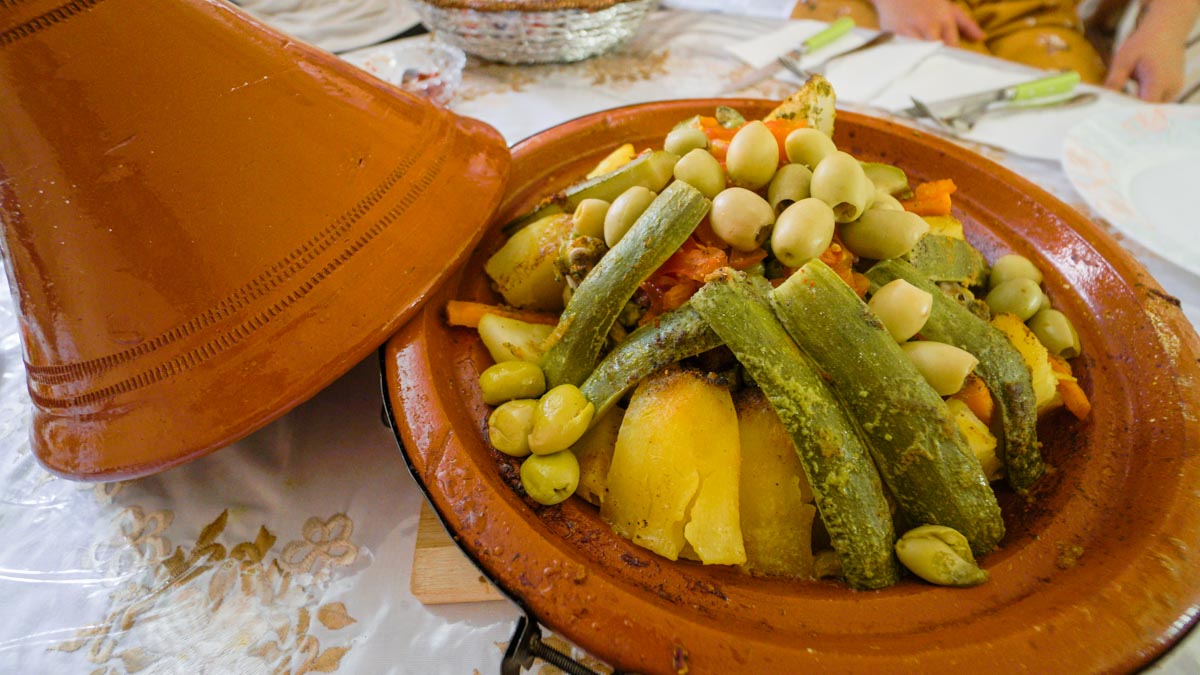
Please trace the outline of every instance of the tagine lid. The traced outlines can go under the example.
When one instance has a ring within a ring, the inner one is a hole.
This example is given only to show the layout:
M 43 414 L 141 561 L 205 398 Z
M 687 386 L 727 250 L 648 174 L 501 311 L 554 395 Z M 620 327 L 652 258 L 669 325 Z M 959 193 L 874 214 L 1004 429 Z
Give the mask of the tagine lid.
M 296 42 L 219 1 L 193 0 L 147 4 L 129 0 L 107 0 L 64 11 L 56 2 L 33 1 L 0 5 L 0 197 L 5 265 L 18 316 L 33 412 L 31 445 L 40 461 L 54 473 L 88 481 L 142 476 L 180 464 L 241 439 L 306 400 L 378 348 L 474 248 L 505 189 L 511 158 L 503 138 L 486 124 L 463 118 L 374 79 L 330 54 Z

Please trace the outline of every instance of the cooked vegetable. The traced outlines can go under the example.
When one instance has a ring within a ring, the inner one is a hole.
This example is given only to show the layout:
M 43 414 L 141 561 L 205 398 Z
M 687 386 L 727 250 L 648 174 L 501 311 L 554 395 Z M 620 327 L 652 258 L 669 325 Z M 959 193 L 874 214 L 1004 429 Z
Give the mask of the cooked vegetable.
M 940 396 L 948 396 L 960 391 L 967 377 L 978 363 L 978 359 L 973 355 L 955 346 L 939 342 L 922 340 L 903 344 L 901 348 L 906 357 L 911 361 L 921 375 Z
M 918 333 L 928 319 L 932 305 L 932 295 L 928 292 L 918 288 L 900 278 L 880 288 L 871 295 L 868 306 L 879 319 L 892 337 L 899 343 L 905 342 Z
M 686 304 L 660 316 L 657 321 L 639 327 L 604 357 L 580 388 L 585 397 L 595 405 L 596 420 L 602 419 L 622 395 L 650 374 L 670 364 L 719 346 L 720 339 L 694 309 Z
M 592 427 L 569 449 L 577 458 L 580 469 L 580 479 L 575 493 L 586 501 L 596 506 L 600 506 L 607 496 L 607 478 L 611 464 L 619 431 L 625 412 L 619 408 L 613 408 L 603 415 L 594 418 Z
M 642 186 L 634 186 L 625 191 L 614 200 L 606 212 L 604 222 L 604 242 L 610 248 L 616 245 L 658 195 L 654 192 Z
M 497 407 L 490 415 L 488 421 L 488 433 L 490 442 L 496 450 L 514 457 L 523 457 L 530 454 L 528 436 L 533 427 L 533 418 L 538 402 L 532 399 L 520 399 L 506 402 Z
M 826 79 L 819 75 L 812 75 L 801 88 L 790 96 L 764 118 L 764 122 L 778 119 L 791 120 L 804 120 L 808 127 L 818 130 L 830 138 L 833 136 L 836 113 L 836 95 L 834 89 Z
M 1059 311 L 1054 309 L 1040 309 L 1028 322 L 1029 327 L 1051 354 L 1066 358 L 1073 358 L 1079 355 L 1081 347 L 1078 335 L 1073 325 L 1067 317 Z
M 1036 438 L 1036 399 L 1030 374 L 1020 354 L 1001 333 L 944 293 L 909 264 L 898 259 L 878 263 L 866 273 L 873 290 L 897 278 L 902 278 L 934 295 L 934 303 L 930 318 L 921 331 L 924 337 L 958 346 L 975 355 L 980 361 L 976 371 L 988 385 L 1000 413 L 1000 438 L 1008 481 L 1017 490 L 1026 490 L 1044 473 L 1045 467 Z
M 863 431 L 876 466 L 903 514 L 911 522 L 945 525 L 961 531 L 979 554 L 992 549 L 1005 534 L 998 503 L 983 473 L 958 432 L 941 397 L 927 383 L 869 308 L 819 259 L 805 265 L 771 293 L 772 307 L 795 342 L 818 363 L 824 376 Z
M 747 560 L 743 568 L 750 573 L 793 578 L 809 578 L 813 577 L 812 526 L 816 514 L 811 488 L 791 437 L 777 414 L 759 389 L 745 389 L 735 398 L 743 469 L 740 475 L 740 520 Z
M 537 364 L 543 355 L 542 345 L 549 337 L 553 330 L 553 326 L 532 323 L 495 314 L 488 313 L 479 318 L 477 329 L 483 342 L 494 362 L 498 363 L 508 361 L 527 361 Z
M 907 193 L 910 189 L 908 178 L 904 171 L 898 167 L 890 164 L 871 162 L 861 162 L 865 174 L 875 187 L 875 189 L 889 195 L 895 195 Z
M 573 223 L 571 216 L 559 213 L 539 219 L 517 232 L 494 254 L 485 262 L 484 269 L 508 304 L 521 308 L 537 310 L 559 310 L 562 306 L 562 281 L 556 277 L 554 266 L 561 242 L 569 236 Z
M 854 425 L 846 417 L 813 364 L 792 341 L 771 310 L 763 290 L 739 271 L 722 270 L 693 296 L 692 303 L 762 389 L 791 436 L 812 487 L 815 502 L 840 560 L 847 583 L 857 588 L 881 588 L 896 582 L 898 570 L 891 549 L 894 534 L 891 517 L 879 478 Z
M 545 378 L 540 368 L 534 363 L 523 361 L 506 361 L 496 363 L 484 370 L 479 379 L 480 388 L 484 402 L 489 405 L 497 405 L 510 400 L 537 398 L 545 392 Z
M 779 148 L 774 136 L 762 121 L 753 121 L 746 124 L 739 129 L 731 141 L 726 154 L 726 167 L 730 179 L 735 185 L 753 190 L 759 189 L 766 186 L 774 175 L 778 165 L 779 155 Z
M 930 234 L 958 239 L 965 239 L 963 223 L 953 216 L 946 215 L 944 216 L 924 216 L 925 220 L 930 224 Z
M 908 531 L 897 542 L 895 548 L 900 561 L 912 572 L 928 582 L 939 585 L 964 587 L 978 585 L 988 580 L 988 573 L 978 567 L 965 537 L 951 528 L 937 525 L 924 525 Z
M 696 149 L 706 149 L 710 141 L 703 130 L 694 126 L 682 125 L 671 131 L 665 138 L 664 145 L 665 150 L 681 157 Z
M 525 310 L 509 307 L 478 302 L 458 300 L 449 300 L 446 306 L 447 323 L 452 326 L 477 328 L 480 321 L 485 314 L 491 314 L 535 324 L 556 325 L 558 318 L 555 314 Z
M 928 234 L 920 238 L 912 248 L 903 257 L 929 279 L 936 282 L 955 282 L 967 286 L 976 286 L 983 282 L 988 273 L 988 267 L 986 261 L 980 252 L 963 239 L 935 234 L 931 228 Z M 924 218 L 927 223 L 932 219 Z
M 956 398 L 949 398 L 946 403 L 951 415 L 975 457 L 979 462 L 989 482 L 999 479 L 1003 473 L 1003 465 L 996 453 L 997 440 L 990 430 L 987 424 L 982 421 L 963 400 Z
M 995 406 L 994 400 L 983 379 L 972 372 L 966 379 L 961 389 L 951 396 L 950 400 L 958 400 L 968 407 L 977 418 L 990 428 Z
M 993 264 L 989 281 L 989 288 L 994 288 L 1005 282 L 1017 279 L 1026 279 L 1031 280 L 1036 284 L 1040 284 L 1043 278 L 1042 273 L 1031 260 L 1018 254 L 1008 254 L 1001 257 Z
M 519 472 L 522 486 L 527 494 L 538 503 L 545 505 L 553 505 L 563 502 L 575 492 L 579 479 L 579 465 L 575 456 L 570 451 L 561 451 L 547 455 L 531 455 L 522 462 Z
M 878 260 L 896 258 L 907 254 L 929 230 L 929 226 L 922 218 L 906 211 L 870 208 L 860 214 L 857 220 L 845 223 L 840 230 L 842 240 L 846 247 L 860 257 Z
M 835 151 L 825 156 L 814 168 L 810 190 L 813 197 L 820 199 L 833 208 L 836 222 L 845 223 L 858 219 L 867 208 L 874 191 L 857 160 L 845 152 Z
M 640 186 L 655 192 L 661 191 L 673 177 L 673 167 L 680 157 L 676 154 L 665 151 L 654 151 L 642 155 L 611 173 L 600 175 L 567 188 L 563 193 L 562 202 L 568 211 L 573 211 L 583 199 L 593 198 L 611 202 L 631 187 Z
M 1049 358 L 1050 354 L 1027 326 L 1015 315 L 1008 313 L 994 315 L 990 324 L 1000 331 L 1020 354 L 1029 372 L 1039 415 L 1047 412 L 1053 401 L 1057 388 L 1057 382 Z
M 785 140 L 785 150 L 788 161 L 812 170 L 828 155 L 838 151 L 830 136 L 815 128 L 803 128 L 792 131 Z
M 728 390 L 696 372 L 670 368 L 644 380 L 635 391 L 620 428 L 608 477 L 608 494 L 601 507 L 601 515 L 619 534 L 671 560 L 676 559 L 687 543 L 704 563 L 740 564 L 745 561 L 738 511 L 738 484 L 740 468 L 736 413 Z
M 1007 313 L 1015 315 L 1023 321 L 1030 319 L 1041 307 L 1043 294 L 1037 282 L 1027 278 L 1013 278 L 991 288 L 987 295 L 985 300 L 990 310 L 994 314 Z
M 637 152 L 632 144 L 627 143 L 620 146 L 614 150 L 597 164 L 585 177 L 589 179 L 610 173 L 626 165 L 635 159 Z
M 709 203 L 695 188 L 677 180 L 666 188 L 637 221 L 626 236 L 607 254 L 577 288 L 549 340 L 549 345 L 541 364 L 551 386 L 582 383 L 595 366 L 609 331 L 617 317 L 640 283 L 675 252 L 708 211 Z
M 552 454 L 567 449 L 581 437 L 591 424 L 595 408 L 592 403 L 585 398 L 576 386 L 569 384 L 559 385 L 548 391 L 539 399 L 533 417 L 533 426 L 528 439 L 531 452 L 538 455 Z
M 706 150 L 698 148 L 690 151 L 677 162 L 674 168 L 674 175 L 676 179 L 688 183 L 697 189 L 706 197 L 710 199 L 714 197 L 726 187 L 726 180 L 725 171 L 717 160 Z
M 604 239 L 604 226 L 606 215 L 610 207 L 610 202 L 599 199 L 584 199 L 576 207 L 572 215 L 573 229 L 572 235 L 590 237 Z
M 789 203 L 793 203 L 810 197 L 810 188 L 812 176 L 812 171 L 800 164 L 786 164 L 779 168 L 768 187 L 767 200 L 773 209 L 777 210 L 782 206 L 786 207 Z
M 951 179 L 944 179 L 916 185 L 913 198 L 900 201 L 905 209 L 922 216 L 949 216 L 952 208 L 951 195 L 956 190 L 956 186 Z
M 742 187 L 731 187 L 720 192 L 713 200 L 710 221 L 713 232 L 725 243 L 737 250 L 744 251 L 751 251 L 760 247 L 775 221 L 775 213 L 769 204 L 756 193 Z
M 1073 375 L 1069 364 L 1061 358 L 1050 356 L 1051 366 L 1058 380 L 1058 392 L 1066 408 L 1078 419 L 1085 419 L 1091 411 L 1091 403 Z
M 808 261 L 821 255 L 832 243 L 835 230 L 834 212 L 826 203 L 816 198 L 804 198 L 788 206 L 778 217 L 771 235 L 771 247 L 778 260 L 789 267 L 798 267 Z

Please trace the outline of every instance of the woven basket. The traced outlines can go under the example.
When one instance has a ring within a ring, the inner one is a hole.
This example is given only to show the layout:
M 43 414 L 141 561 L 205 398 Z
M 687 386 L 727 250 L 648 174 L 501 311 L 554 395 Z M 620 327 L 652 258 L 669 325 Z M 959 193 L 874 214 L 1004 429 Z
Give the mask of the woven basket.
M 610 50 L 631 37 L 649 12 L 658 4 L 658 0 L 538 0 L 489 2 L 478 0 L 413 0 L 413 5 L 427 27 L 441 39 L 481 58 L 511 64 L 570 62 L 585 59 Z

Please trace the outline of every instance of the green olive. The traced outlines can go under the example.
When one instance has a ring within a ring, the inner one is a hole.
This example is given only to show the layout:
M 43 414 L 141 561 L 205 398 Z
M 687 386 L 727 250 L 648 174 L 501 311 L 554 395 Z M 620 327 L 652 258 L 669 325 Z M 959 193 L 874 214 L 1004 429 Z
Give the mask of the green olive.
M 836 145 L 828 135 L 814 128 L 807 127 L 794 130 L 789 133 L 785 140 L 785 151 L 789 162 L 800 164 L 810 169 L 814 169 L 827 155 L 837 151 Z
M 1025 279 L 1030 279 L 1039 284 L 1043 279 L 1042 272 L 1029 259 L 1017 254 L 1008 254 L 999 258 L 992 266 L 989 282 L 989 288 L 993 288 L 1007 281 L 1020 278 Z
M 530 450 L 535 454 L 544 455 L 567 449 L 585 433 L 592 419 L 594 412 L 594 406 L 575 385 L 563 384 L 548 391 L 539 399 L 533 418 L 533 428 L 529 435 Z
M 693 186 L 710 200 L 726 187 L 725 172 L 718 161 L 706 150 L 697 148 L 689 152 L 678 161 L 673 169 L 675 178 Z
M 655 199 L 656 193 L 643 186 L 632 186 L 614 199 L 605 216 L 604 223 L 604 239 L 607 246 L 614 247 Z
M 1043 294 L 1036 280 L 1028 278 L 1014 278 L 993 287 L 988 293 L 985 300 L 992 314 L 1009 313 L 1016 315 L 1023 321 L 1030 319 L 1040 308 Z
M 738 251 L 750 252 L 760 247 L 767 236 L 770 227 L 775 221 L 774 211 L 765 199 L 754 192 L 740 187 L 726 188 L 713 199 L 710 215 L 710 223 L 715 234 Z
M 841 239 L 848 250 L 863 258 L 882 260 L 900 257 L 906 253 L 924 236 L 929 232 L 930 226 L 923 218 L 911 212 L 872 208 L 867 210 L 854 222 L 845 223 L 840 230 Z
M 977 585 L 987 581 L 989 575 L 976 564 L 967 539 L 960 533 L 952 528 L 936 525 L 922 525 L 905 533 L 895 544 L 896 555 L 902 564 L 919 577 L 931 583 L 939 585 L 964 587 Z
M 524 361 L 504 361 L 490 366 L 480 374 L 479 383 L 484 402 L 489 405 L 495 405 L 515 399 L 537 398 L 545 392 L 545 379 L 541 368 L 535 363 Z
M 795 202 L 786 208 L 778 217 L 771 235 L 771 248 L 777 259 L 788 267 L 798 268 L 810 260 L 819 256 L 830 246 L 835 228 L 833 210 L 821 200 L 813 198 L 806 198 Z
M 964 383 L 966 378 L 979 363 L 978 357 L 960 348 L 946 343 L 927 341 L 917 341 L 901 344 L 902 350 L 923 377 L 940 396 L 949 396 L 959 391 Z
M 731 181 L 736 185 L 755 190 L 759 189 L 767 185 L 774 175 L 779 163 L 779 149 L 775 137 L 762 121 L 755 121 L 746 124 L 739 129 L 730 142 L 726 155 L 726 167 Z
M 874 194 L 874 198 L 871 209 L 904 211 L 904 206 L 893 196 L 880 190 L 876 190 Z
M 546 455 L 534 455 L 527 458 L 521 463 L 520 476 L 522 485 L 527 495 L 537 502 L 544 505 L 553 505 L 563 502 L 573 494 L 578 486 L 580 474 L 579 462 L 571 451 L 560 451 Z
M 603 239 L 605 218 L 610 206 L 609 202 L 600 199 L 588 198 L 580 202 L 573 213 L 573 229 L 575 236 L 583 236 Z
M 538 401 L 531 399 L 520 399 L 506 402 L 497 407 L 490 415 L 488 421 L 488 429 L 489 439 L 495 449 L 510 456 L 523 457 L 530 454 L 528 437 L 533 427 L 533 419 Z
M 685 126 L 673 130 L 665 137 L 664 146 L 665 150 L 681 157 L 695 149 L 703 149 L 709 147 L 709 139 L 703 130 L 690 126 Z
M 896 279 L 881 287 L 871 296 L 868 305 L 898 344 L 905 342 L 915 335 L 923 328 L 931 313 L 933 297 L 930 293 L 902 279 Z
M 778 210 L 782 204 L 785 208 L 788 203 L 793 203 L 810 197 L 810 187 L 813 173 L 806 167 L 800 164 L 787 164 L 779 168 L 768 187 L 767 200 L 773 209 Z
M 1042 309 L 1027 321 L 1029 328 L 1047 349 L 1051 353 L 1064 358 L 1073 358 L 1079 355 L 1081 349 L 1079 337 L 1071 321 L 1060 311 L 1053 309 Z
M 848 153 L 836 151 L 826 155 L 814 169 L 810 190 L 812 196 L 826 202 L 834 211 L 837 222 L 844 223 L 858 219 L 868 207 L 874 196 L 874 187 L 867 177 L 860 163 Z

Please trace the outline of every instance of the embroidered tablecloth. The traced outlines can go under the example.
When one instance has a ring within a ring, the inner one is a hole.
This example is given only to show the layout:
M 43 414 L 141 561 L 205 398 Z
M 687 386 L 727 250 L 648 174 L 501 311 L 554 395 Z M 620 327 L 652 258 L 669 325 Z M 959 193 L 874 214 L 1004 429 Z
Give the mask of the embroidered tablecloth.
M 377 359 L 372 356 L 287 416 L 225 449 L 181 467 L 145 479 L 100 485 L 76 483 L 51 476 L 38 465 L 28 446 L 30 407 L 10 295 L 0 292 L 0 578 L 0 617 L 0 672 L 109 675 L 132 673 L 495 673 L 518 614 L 507 602 L 425 607 L 407 590 L 422 494 L 406 470 L 390 431 L 382 423 Z M 647 100 L 711 95 L 746 70 L 723 47 L 771 28 L 774 20 L 666 11 L 655 14 L 634 40 L 616 52 L 578 64 L 518 68 L 470 61 L 454 109 L 493 122 L 511 142 L 574 116 L 613 106 Z M 1087 212 L 1056 163 L 1023 159 L 984 146 L 975 147 Z M 1130 243 L 1130 247 L 1169 291 L 1192 308 L 1200 305 L 1200 280 Z M 1159 672 L 1198 672 L 1194 637 L 1156 666 Z M 744 93 L 774 98 L 787 94 L 793 85 L 768 80 Z

